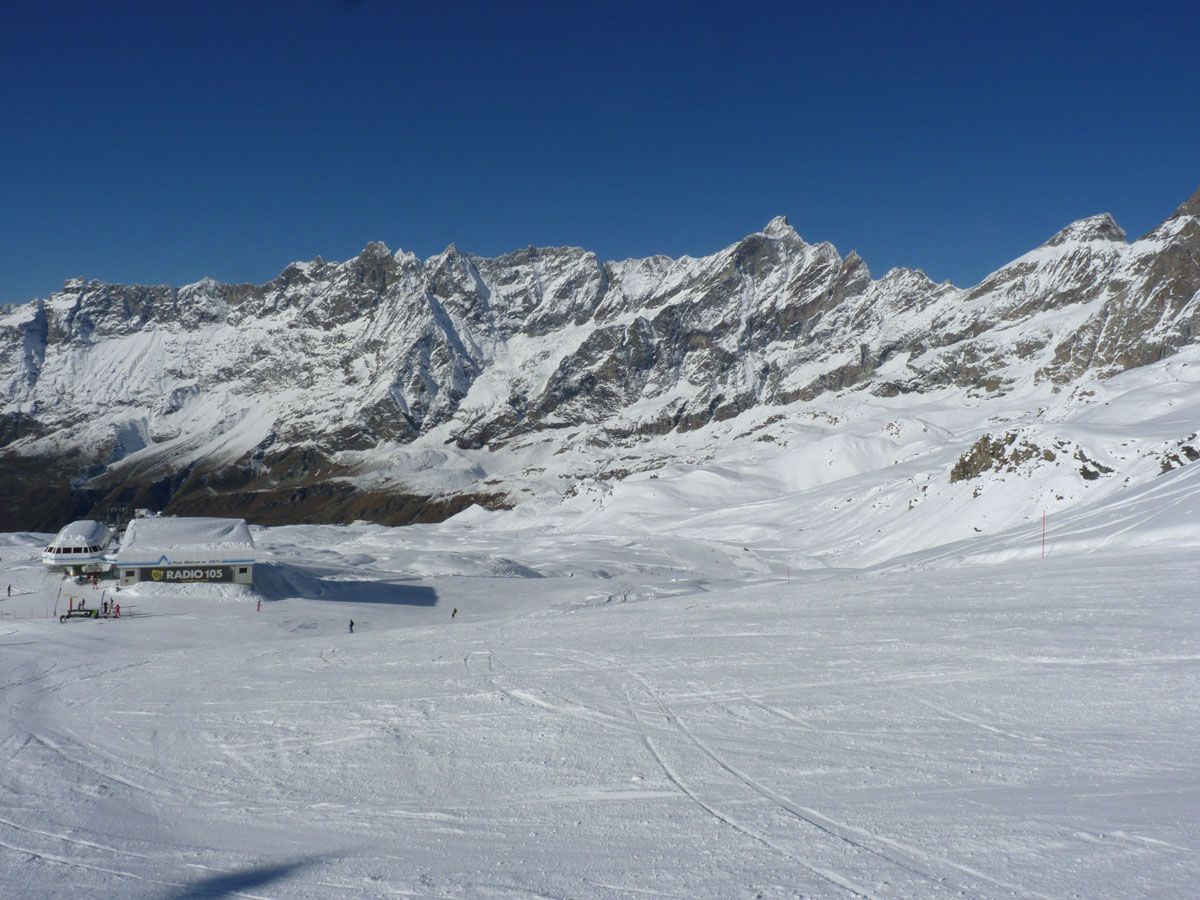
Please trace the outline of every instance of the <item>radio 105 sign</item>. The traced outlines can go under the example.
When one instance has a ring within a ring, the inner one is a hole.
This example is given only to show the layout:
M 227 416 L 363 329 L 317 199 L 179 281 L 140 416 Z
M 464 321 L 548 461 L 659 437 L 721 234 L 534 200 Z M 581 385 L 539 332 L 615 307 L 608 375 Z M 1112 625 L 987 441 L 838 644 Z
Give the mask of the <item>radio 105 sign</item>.
M 139 581 L 159 583 L 211 582 L 232 582 L 234 574 L 233 567 L 227 566 L 183 566 L 144 568 L 139 570 Z

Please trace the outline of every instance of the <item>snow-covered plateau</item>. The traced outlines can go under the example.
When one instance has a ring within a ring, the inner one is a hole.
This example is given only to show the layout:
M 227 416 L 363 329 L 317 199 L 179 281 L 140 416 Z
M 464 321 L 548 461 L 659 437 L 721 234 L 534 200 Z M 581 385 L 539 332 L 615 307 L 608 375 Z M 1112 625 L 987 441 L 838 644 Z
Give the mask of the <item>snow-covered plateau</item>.
M 720 429 L 735 427 L 773 440 L 734 440 L 716 462 L 668 464 L 619 479 L 582 479 L 569 497 L 534 496 L 510 511 L 473 507 L 439 524 L 256 526 L 256 592 L 228 585 L 142 586 L 120 592 L 121 620 L 56 620 L 71 595 L 101 596 L 46 573 L 37 559 L 46 534 L 10 533 L 0 546 L 0 658 L 0 897 L 1187 897 L 1200 879 L 1200 468 L 1193 429 L 1200 418 L 1200 350 L 1191 348 L 1028 409 L 1002 398 L 842 397 L 839 405 L 759 412 L 689 431 L 680 441 L 721 443 Z

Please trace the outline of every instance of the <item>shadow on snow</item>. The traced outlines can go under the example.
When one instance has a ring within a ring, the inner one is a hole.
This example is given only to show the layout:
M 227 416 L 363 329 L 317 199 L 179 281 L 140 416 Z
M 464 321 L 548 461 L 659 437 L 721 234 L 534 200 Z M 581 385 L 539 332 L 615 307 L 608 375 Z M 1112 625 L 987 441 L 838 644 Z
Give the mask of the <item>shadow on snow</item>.
M 172 900 L 195 900 L 199 898 L 228 897 L 250 889 L 259 888 L 290 875 L 299 870 L 312 864 L 317 859 L 310 859 L 283 863 L 262 865 L 243 869 L 233 872 L 217 873 L 193 884 L 181 892 L 172 892 L 167 895 Z
M 285 564 L 257 564 L 254 573 L 255 590 L 264 600 L 278 600 L 291 598 L 362 603 L 375 603 L 420 606 L 435 606 L 438 598 L 435 589 L 417 584 L 389 581 L 344 580 L 335 570 L 308 569 Z

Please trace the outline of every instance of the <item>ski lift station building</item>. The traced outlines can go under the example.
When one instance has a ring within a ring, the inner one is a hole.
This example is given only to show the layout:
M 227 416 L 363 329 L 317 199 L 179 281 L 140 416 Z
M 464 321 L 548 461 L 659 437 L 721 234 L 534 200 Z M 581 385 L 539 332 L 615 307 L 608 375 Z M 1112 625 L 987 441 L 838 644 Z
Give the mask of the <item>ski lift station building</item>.
M 42 561 L 50 570 L 61 570 L 73 575 L 78 575 L 94 571 L 99 572 L 107 569 L 105 557 L 113 537 L 113 531 L 105 524 L 94 520 L 80 520 L 63 527 L 42 553 Z
M 252 585 L 255 548 L 246 520 L 230 518 L 148 517 L 132 519 L 129 523 L 116 555 L 117 574 L 121 583 L 126 585 L 141 582 L 164 583 L 218 582 Z

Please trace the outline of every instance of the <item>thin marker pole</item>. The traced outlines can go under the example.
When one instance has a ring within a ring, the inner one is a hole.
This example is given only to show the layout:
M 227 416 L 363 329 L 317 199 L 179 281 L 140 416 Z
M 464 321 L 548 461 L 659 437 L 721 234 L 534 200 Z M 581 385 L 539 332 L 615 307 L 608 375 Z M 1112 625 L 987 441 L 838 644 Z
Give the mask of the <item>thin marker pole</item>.
M 1046 511 L 1043 512 L 1042 533 L 1042 540 L 1041 557 L 1044 561 L 1045 555 L 1046 526 Z

